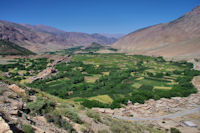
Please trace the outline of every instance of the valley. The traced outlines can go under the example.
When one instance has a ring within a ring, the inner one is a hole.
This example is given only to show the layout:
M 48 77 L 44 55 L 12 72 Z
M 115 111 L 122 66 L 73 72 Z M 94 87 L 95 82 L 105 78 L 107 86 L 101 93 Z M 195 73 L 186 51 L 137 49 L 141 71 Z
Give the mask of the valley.
M 30 87 L 34 88 L 38 88 L 41 90 L 60 97 L 66 99 L 70 99 L 72 98 L 76 101 L 85 101 L 81 104 L 92 107 L 92 105 L 102 107 L 111 106 L 111 108 L 120 107 L 120 103 L 127 103 L 129 99 L 133 103 L 135 102 L 144 103 L 145 100 L 152 98 L 157 100 L 163 97 L 169 98 L 173 96 L 186 96 L 192 93 L 194 93 L 198 90 L 192 89 L 192 83 L 186 83 L 187 81 L 191 82 L 193 76 L 200 74 L 198 71 L 190 71 L 193 65 L 185 62 L 176 63 L 178 62 L 167 62 L 161 58 L 156 58 L 144 56 L 127 56 L 123 54 L 78 54 L 76 55 L 72 55 L 72 59 L 68 64 L 62 63 L 59 64 L 55 67 L 58 71 L 57 75 L 51 77 L 44 80 L 36 81 L 29 85 Z M 185 88 L 180 86 L 190 86 L 191 89 L 183 91 Z M 88 99 L 94 99 L 89 101 Z M 101 100 L 105 98 L 105 101 Z M 112 105 L 109 105 L 111 101 Z M 107 101 L 107 99 L 111 99 Z M 81 99 L 77 98 L 80 97 Z
M 157 116 L 184 111 L 177 105 L 171 106 L 176 103 L 173 101 L 169 104 L 172 99 L 176 100 L 176 97 L 194 98 L 198 91 L 192 83 L 194 76 L 200 75 L 199 70 L 193 70 L 193 64 L 185 61 L 168 61 L 161 57 L 146 56 L 140 55 L 128 55 L 118 52 L 114 49 L 94 44 L 87 47 L 77 47 L 54 52 L 46 53 L 43 55 L 39 55 L 23 57 L 6 57 L 0 65 L 1 75 L 0 79 L 8 84 L 15 84 L 25 89 L 26 93 L 26 105 L 20 109 L 20 112 L 25 115 L 35 123 L 33 129 L 37 131 L 42 130 L 55 130 L 59 131 L 58 127 L 65 127 L 68 132 L 80 131 L 82 126 L 86 131 L 89 128 L 83 124 L 89 122 L 91 127 L 95 132 L 100 132 L 98 126 L 102 125 L 107 130 L 116 130 L 112 128 L 112 124 L 104 121 L 115 118 L 117 123 L 124 120 L 128 122 L 128 126 L 131 119 L 140 119 Z M 156 121 L 151 129 L 145 128 L 145 130 L 157 130 L 156 128 L 160 127 L 161 132 L 165 132 L 165 128 L 159 126 Z M 56 124 L 58 119 L 62 118 L 66 119 L 65 126 Z M 42 121 L 47 128 L 43 129 L 38 121 Z M 48 127 L 48 121 L 54 123 L 55 127 Z M 103 50 L 109 50 L 111 53 L 98 53 Z M 149 122 L 140 123 L 139 125 L 148 126 Z M 27 123 L 27 119 L 22 120 L 18 115 L 22 123 Z M 17 91 L 18 95 L 24 97 L 21 91 Z M 182 101 L 179 104 L 186 106 L 188 105 Z M 162 101 L 163 107 L 157 105 Z M 170 107 L 170 113 L 165 109 Z M 125 130 L 120 125 L 120 130 Z M 9 116 L 9 112 L 5 113 Z M 4 90 L 2 94 L 5 95 Z M 196 101 L 197 105 L 200 103 Z M 192 108 L 197 106 L 190 106 Z M 147 109 L 152 108 L 151 111 Z M 9 117 L 12 119 L 13 115 Z M 89 120 L 90 117 L 94 119 Z
M 32 1 L 10 2 L 2 1 L 0 28 L 0 133 L 200 133 L 200 6 L 197 1 L 181 1 L 176 0 L 170 1 L 147 1 L 143 2 L 137 1 L 69 1 L 49 1 L 45 0 L 41 1 Z

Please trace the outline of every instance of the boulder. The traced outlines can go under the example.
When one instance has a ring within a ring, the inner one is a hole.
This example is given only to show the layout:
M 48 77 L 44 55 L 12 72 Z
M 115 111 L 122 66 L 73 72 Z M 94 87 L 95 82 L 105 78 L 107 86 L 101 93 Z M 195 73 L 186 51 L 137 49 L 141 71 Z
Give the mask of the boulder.
M 19 87 L 15 84 L 13 84 L 9 86 L 10 89 L 15 92 L 19 94 L 26 95 L 25 90 Z
M 8 112 L 10 115 L 18 115 L 18 110 L 12 110 Z
M 0 133 L 13 133 L 10 129 L 9 125 L 6 123 L 2 117 L 0 117 Z

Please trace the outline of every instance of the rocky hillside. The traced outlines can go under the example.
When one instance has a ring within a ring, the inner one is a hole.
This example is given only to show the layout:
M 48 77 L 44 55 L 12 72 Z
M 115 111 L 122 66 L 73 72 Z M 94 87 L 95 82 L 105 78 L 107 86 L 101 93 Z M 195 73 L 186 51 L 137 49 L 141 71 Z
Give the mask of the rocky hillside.
M 57 29 L 53 27 L 48 26 L 40 24 L 36 25 L 22 24 L 21 25 L 31 29 L 31 30 L 38 31 L 51 34 L 54 35 L 61 34 L 65 33 L 65 31 Z
M 200 6 L 198 6 L 191 11 L 187 13 L 183 16 L 175 20 L 168 23 L 160 24 L 141 29 L 131 33 L 121 39 L 115 43 L 114 43 L 113 47 L 116 48 L 120 49 L 125 52 L 133 54 L 157 55 L 159 55 L 167 57 L 193 57 L 200 56 Z
M 29 50 L 19 46 L 14 43 L 13 43 L 9 41 L 4 40 L 0 40 L 0 55 L 32 55 L 36 54 L 34 53 Z
M 88 45 L 92 43 L 93 42 L 95 42 L 106 45 L 114 43 L 118 39 L 114 38 L 110 38 L 99 34 L 91 34 L 76 32 L 65 32 L 52 27 L 41 25 L 36 25 L 36 26 L 25 24 L 18 24 L 6 21 L 0 21 L 0 39 L 4 39 L 9 40 L 17 44 L 30 50 L 35 52 L 39 52 L 52 51 L 69 47 L 83 45 Z

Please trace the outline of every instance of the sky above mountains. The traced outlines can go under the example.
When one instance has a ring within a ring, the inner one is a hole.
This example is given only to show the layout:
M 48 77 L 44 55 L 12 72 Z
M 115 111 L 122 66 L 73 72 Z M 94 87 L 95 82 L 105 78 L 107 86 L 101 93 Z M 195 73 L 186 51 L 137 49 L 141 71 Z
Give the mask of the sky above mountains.
M 111 33 L 109 34 L 118 33 L 126 34 L 138 29 L 155 24 L 164 23 L 173 20 L 183 15 L 188 12 L 196 6 L 200 4 L 200 0 L 1 0 L 0 19 L 14 22 L 18 23 L 37 24 L 42 24 L 52 26 L 66 31 L 70 31 L 92 33 Z

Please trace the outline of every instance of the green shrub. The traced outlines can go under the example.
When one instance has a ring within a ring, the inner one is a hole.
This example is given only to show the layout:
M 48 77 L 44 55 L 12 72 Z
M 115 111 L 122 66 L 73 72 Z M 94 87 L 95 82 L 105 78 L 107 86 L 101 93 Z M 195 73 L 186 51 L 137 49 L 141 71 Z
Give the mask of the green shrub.
M 94 100 L 86 100 L 88 99 L 84 100 L 81 104 L 86 107 L 89 108 L 95 107 L 104 108 L 109 108 L 113 109 L 116 108 L 120 108 L 121 107 L 120 102 L 121 101 L 113 101 L 112 104 L 107 104 Z
M 28 125 L 25 125 L 23 124 L 22 126 L 22 130 L 26 133 L 34 133 L 35 131 L 34 127 L 33 129 L 32 126 Z
M 66 116 L 71 120 L 76 123 L 82 124 L 83 123 L 79 116 L 78 115 L 74 110 L 66 109 L 64 116 L 65 115 Z
M 139 89 L 146 90 L 152 90 L 153 88 L 153 86 L 151 85 L 144 85 L 146 84 L 142 85 Z
M 88 110 L 86 113 L 88 117 L 93 118 L 93 120 L 97 123 L 98 122 L 102 122 L 100 115 L 98 112 L 93 112 L 95 111 Z
M 53 110 L 55 106 L 55 103 L 51 101 L 47 100 L 49 99 L 44 99 L 39 97 L 35 102 L 31 102 L 27 103 L 27 106 L 26 106 L 29 110 L 30 108 L 30 110 L 33 115 L 38 115 L 36 114 L 43 115 Z
M 174 128 L 170 128 L 170 132 L 173 133 L 180 133 L 182 132 L 178 129 Z
M 52 122 L 53 123 L 60 128 L 63 128 L 70 133 L 76 133 L 76 131 L 72 126 L 72 125 L 65 120 L 63 119 L 61 115 L 51 114 L 46 114 L 45 117 L 46 118 L 48 122 Z
M 143 95 L 136 94 L 138 95 L 134 95 L 131 100 L 132 102 L 133 103 L 137 103 L 135 102 L 139 103 L 144 104 L 144 103 L 146 99 Z
M 105 104 L 95 100 L 84 100 L 81 104 L 86 107 L 88 108 L 97 107 L 104 108 L 108 108 L 109 106 L 109 104 Z
M 110 126 L 110 130 L 114 133 L 132 133 L 136 131 L 133 130 L 135 130 L 132 124 L 131 126 L 131 123 L 129 123 L 122 121 L 113 120 Z M 142 131 L 138 131 L 136 132 L 141 132 Z
M 6 88 L 0 86 L 0 95 L 2 95 L 6 90 Z
M 98 133 L 109 133 L 109 131 L 105 129 L 98 131 Z

